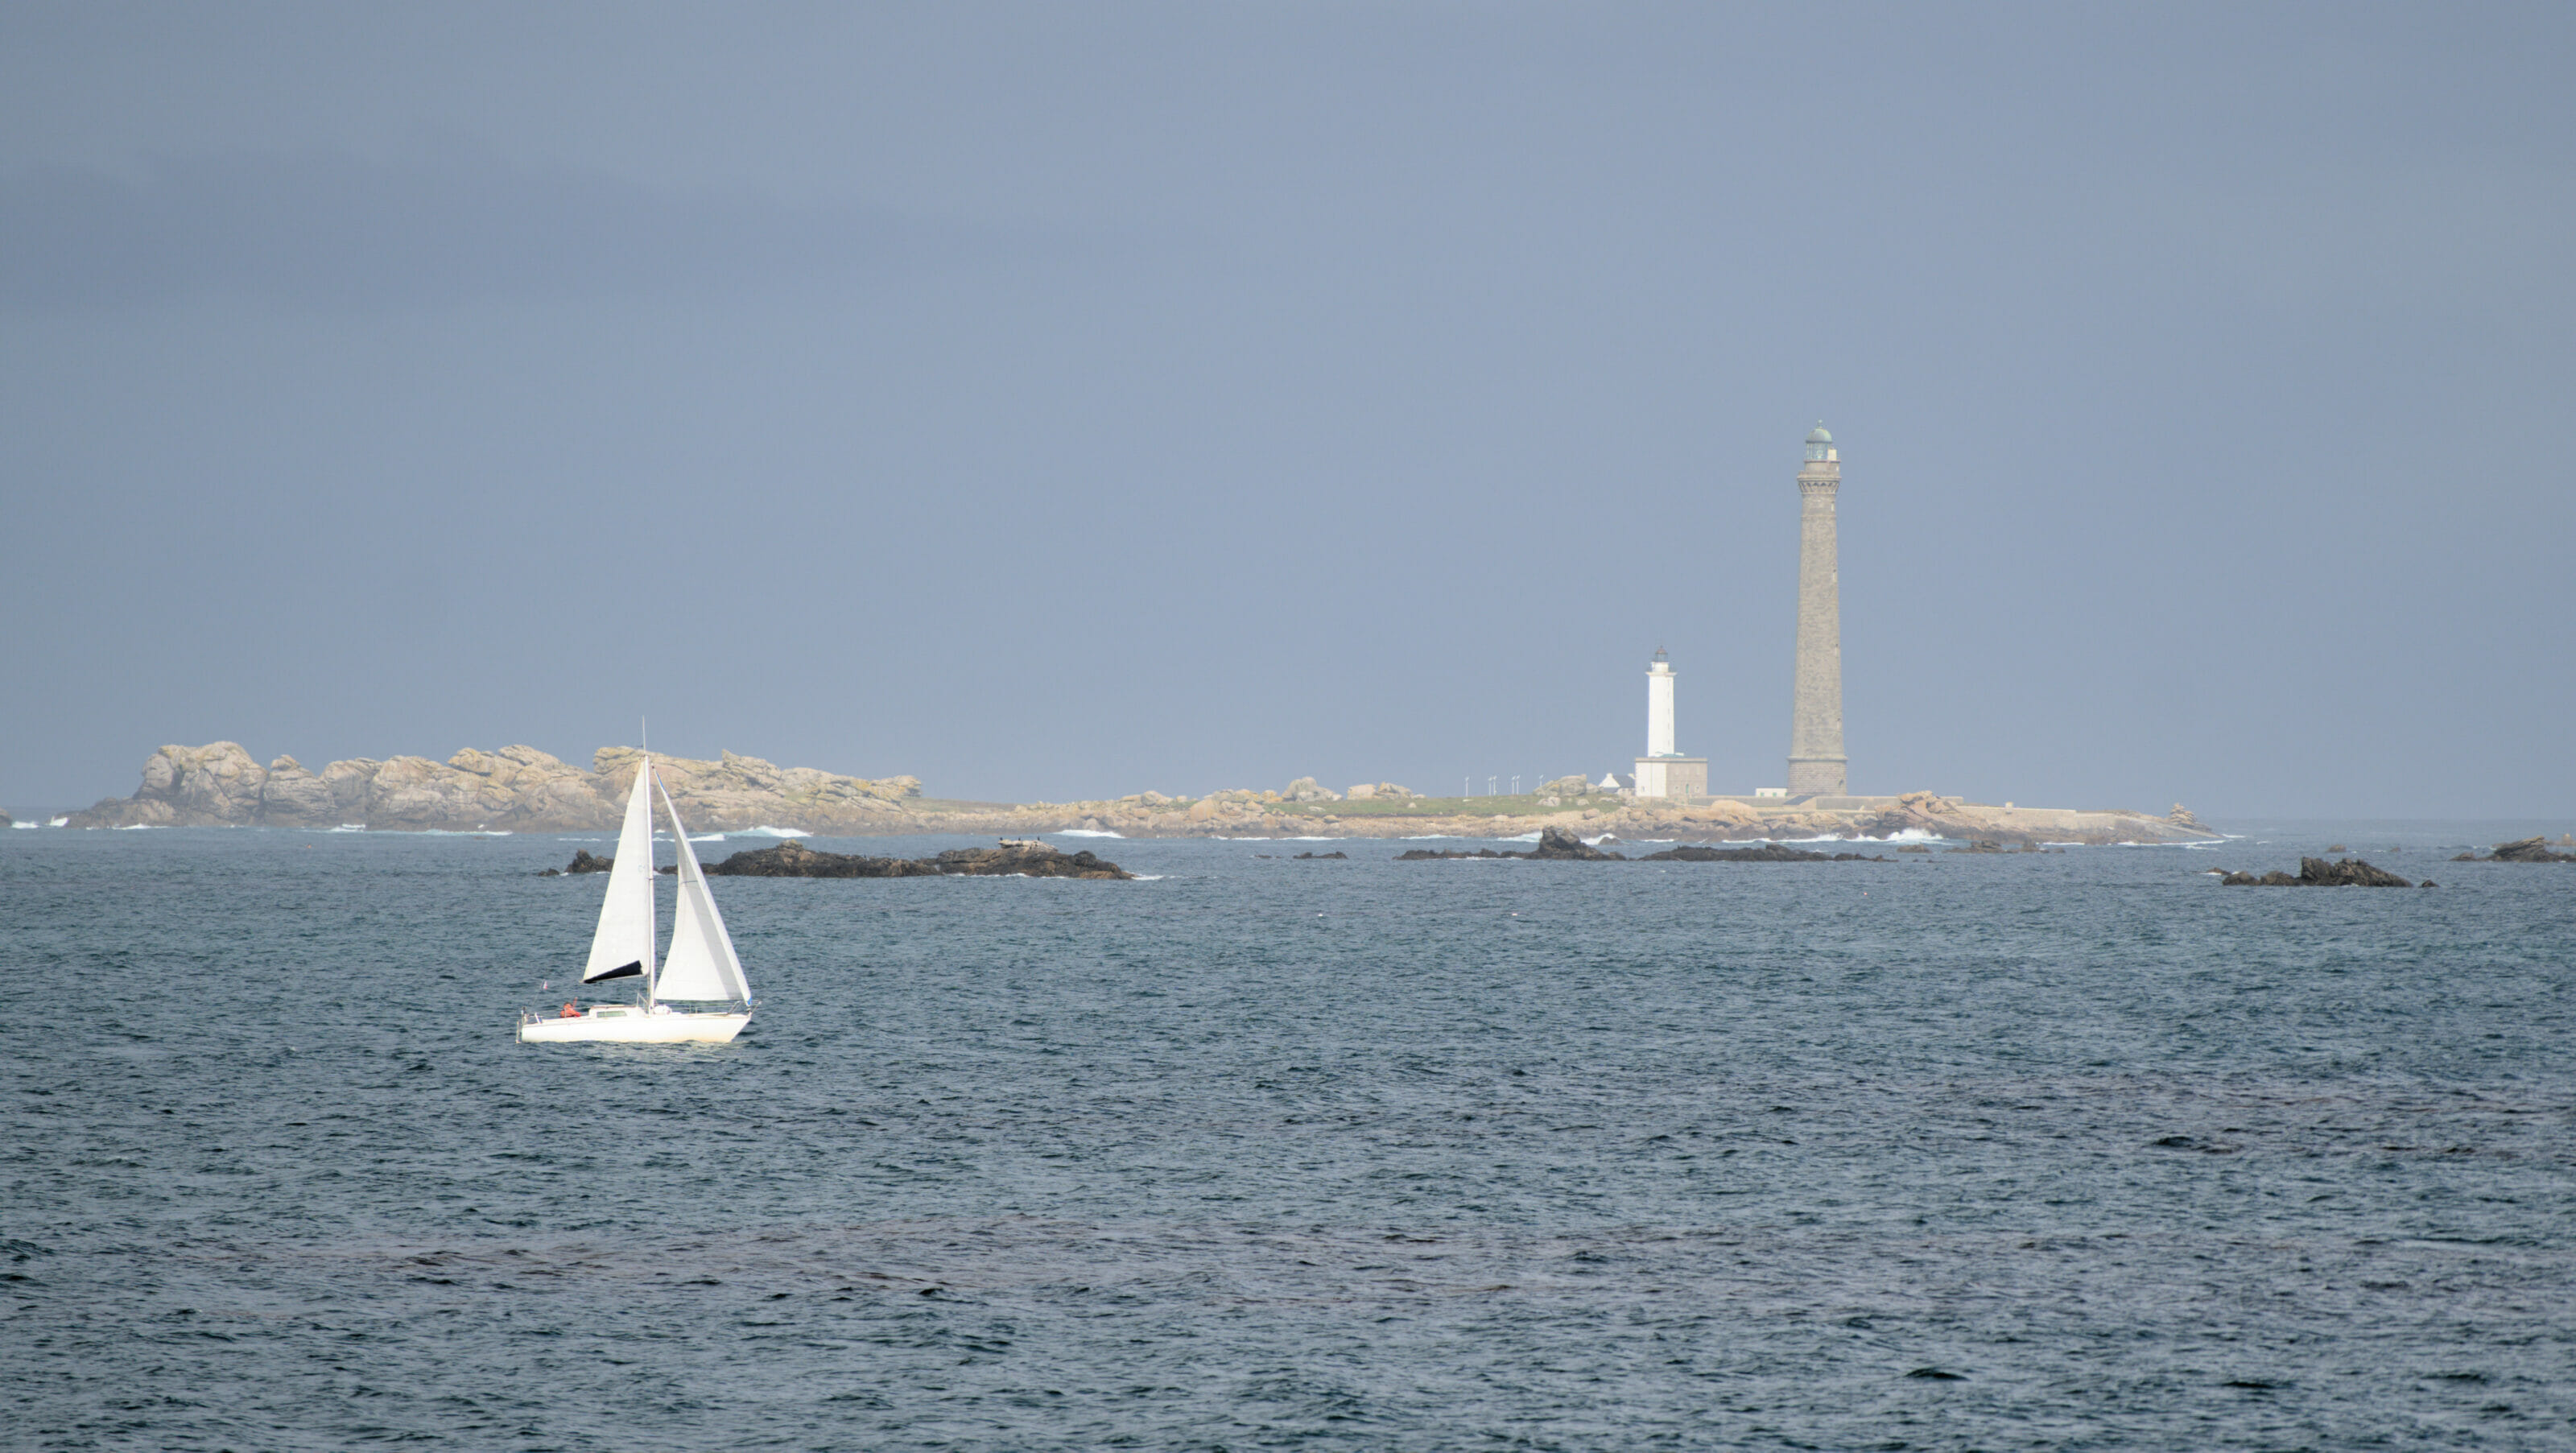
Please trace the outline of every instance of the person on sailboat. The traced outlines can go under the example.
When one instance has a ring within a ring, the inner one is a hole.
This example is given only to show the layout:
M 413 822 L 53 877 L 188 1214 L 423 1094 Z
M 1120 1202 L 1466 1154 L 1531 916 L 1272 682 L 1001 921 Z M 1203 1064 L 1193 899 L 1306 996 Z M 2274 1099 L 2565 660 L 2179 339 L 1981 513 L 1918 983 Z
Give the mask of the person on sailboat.
M 569 1019 L 579 1017 L 579 1012 L 574 1002 L 566 1002 L 563 1006 L 559 1017 Z

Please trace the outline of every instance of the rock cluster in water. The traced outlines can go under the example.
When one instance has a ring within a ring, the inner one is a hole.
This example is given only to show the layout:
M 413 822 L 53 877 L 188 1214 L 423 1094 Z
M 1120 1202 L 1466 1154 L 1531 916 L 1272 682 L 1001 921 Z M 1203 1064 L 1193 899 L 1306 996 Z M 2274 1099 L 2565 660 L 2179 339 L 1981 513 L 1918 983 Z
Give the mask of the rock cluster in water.
M 1463 850 L 1440 850 L 1412 849 L 1397 855 L 1396 861 L 1484 859 L 1576 860 L 1581 861 L 1624 861 L 1624 855 L 1587 845 L 1571 833 L 1561 828 L 1551 827 L 1542 830 L 1538 846 L 1526 852 L 1498 851 L 1493 849 Z
M 2405 888 L 2414 886 L 2409 880 L 2358 859 L 2331 861 L 2314 857 L 2302 857 L 2300 871 L 2296 876 L 2277 870 L 2258 876 L 2248 872 L 2228 872 L 2220 880 L 2225 886 L 2352 886 Z
M 560 869 L 550 868 L 544 870 L 538 876 L 552 876 L 588 874 L 611 871 L 614 864 L 614 858 L 594 856 L 585 849 L 577 849 L 575 857 L 567 867 Z
M 1639 861 L 1730 862 L 1806 862 L 1847 861 L 1890 862 L 1885 856 L 1846 852 L 1829 853 L 1791 848 L 1777 844 L 1766 843 L 1755 847 L 1736 849 L 1724 849 L 1693 845 L 1685 845 L 1642 856 Z
M 2496 845 L 2491 855 L 2482 858 L 2472 852 L 2457 855 L 2452 861 L 2473 862 L 2544 863 L 2559 863 L 2576 862 L 2576 853 L 2553 852 L 2544 837 L 2534 837 Z
M 1068 854 L 1044 842 L 1005 840 L 996 848 L 947 850 L 927 859 L 887 858 L 819 852 L 791 839 L 771 848 L 743 851 L 703 867 L 708 876 L 754 876 L 816 878 L 893 878 L 966 875 L 1128 880 L 1136 876 L 1086 850 Z
M 1770 843 L 1734 850 L 1687 844 L 1641 856 L 1635 862 L 1831 862 L 1850 861 L 1889 862 L 1886 857 L 1850 852 L 1829 853 L 1791 848 Z M 1398 855 L 1396 861 L 1423 861 L 1481 859 L 1517 859 L 1595 861 L 1631 861 L 1622 854 L 1588 845 L 1561 829 L 1544 829 L 1538 847 L 1526 852 L 1497 851 L 1493 849 L 1463 850 L 1410 850 Z

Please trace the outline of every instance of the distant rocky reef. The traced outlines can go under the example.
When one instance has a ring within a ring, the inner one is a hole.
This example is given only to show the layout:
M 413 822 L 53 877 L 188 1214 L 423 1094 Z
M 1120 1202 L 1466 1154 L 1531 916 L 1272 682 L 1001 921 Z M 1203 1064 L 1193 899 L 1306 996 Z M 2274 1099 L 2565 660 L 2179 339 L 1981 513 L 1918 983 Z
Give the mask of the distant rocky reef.
M 1397 855 L 1397 861 L 1423 861 L 1509 858 L 1562 861 L 1627 861 L 1624 855 L 1587 844 L 1560 828 L 1543 829 L 1539 846 L 1527 852 L 1499 851 L 1491 849 L 1463 850 L 1412 849 Z M 1684 845 L 1640 856 L 1639 862 L 1742 862 L 1787 863 L 1859 861 L 1890 862 L 1886 857 L 1847 852 L 1827 853 L 1790 848 L 1773 842 L 1753 847 L 1728 850 L 1699 845 Z
M 725 752 L 716 762 L 655 758 L 689 826 L 728 832 L 772 826 L 815 836 L 942 834 L 1019 836 L 1068 830 L 1138 837 L 1517 838 L 1555 828 L 1579 837 L 1717 842 L 1936 837 L 2014 845 L 2203 842 L 2216 836 L 2179 804 L 2166 816 L 2111 809 L 2070 810 L 1994 807 L 1925 791 L 1821 805 L 1815 801 L 1636 799 L 1568 775 L 1521 796 L 1433 799 L 1391 782 L 1363 783 L 1338 792 L 1302 776 L 1283 789 L 1231 788 L 1191 797 L 1148 791 L 1116 798 L 1015 804 L 930 799 L 916 777 L 855 778 Z M 262 767 L 237 743 L 164 747 L 146 762 L 139 791 L 72 816 L 80 827 L 239 825 L 525 831 L 614 829 L 639 755 L 634 748 L 602 748 L 585 771 L 529 746 L 460 751 L 443 764 L 419 757 L 338 761 L 316 773 L 283 756 Z
M 199 747 L 164 746 L 145 762 L 140 788 L 130 797 L 104 800 L 68 820 L 72 827 L 183 826 L 329 827 L 350 824 L 380 829 L 509 830 L 605 829 L 617 824 L 641 754 L 631 747 L 601 748 L 586 771 L 529 746 L 510 746 L 492 754 L 468 747 L 443 763 L 415 756 L 334 761 L 317 774 L 285 755 L 263 767 L 239 744 L 227 741 Z M 691 827 L 745 829 L 786 820 L 808 831 L 882 832 L 920 786 L 911 776 L 870 781 L 725 753 L 715 762 L 656 756 L 662 780 Z
M 2534 837 L 2495 845 L 2491 856 L 2482 858 L 2472 852 L 2456 855 L 2452 861 L 2469 862 L 2544 863 L 2576 863 L 2576 854 L 2553 851 L 2543 837 Z M 2561 844 L 2576 846 L 2566 835 L 2562 835 Z
M 890 878 L 963 875 L 1048 877 L 1126 881 L 1136 876 L 1086 850 L 1068 854 L 1045 842 L 1005 839 L 995 848 L 947 850 L 928 858 L 887 858 L 819 852 L 793 839 L 767 849 L 741 851 L 703 867 L 707 875 L 820 878 Z

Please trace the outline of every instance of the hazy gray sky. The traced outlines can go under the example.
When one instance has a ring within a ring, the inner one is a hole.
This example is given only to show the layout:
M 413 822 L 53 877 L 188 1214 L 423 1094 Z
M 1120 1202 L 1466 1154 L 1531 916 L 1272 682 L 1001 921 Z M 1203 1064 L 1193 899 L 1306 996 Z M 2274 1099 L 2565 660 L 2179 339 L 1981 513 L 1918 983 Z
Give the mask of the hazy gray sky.
M 528 742 L 579 761 L 650 713 L 656 748 L 922 777 L 940 795 L 1030 798 L 1387 779 L 1454 792 L 1462 775 L 1610 770 L 1643 749 L 1643 665 L 1663 645 L 1680 669 L 1680 738 L 1723 791 L 1778 784 L 1787 747 L 1799 439 L 1821 417 L 1840 439 L 1847 735 L 1853 789 L 2242 814 L 2526 815 L 2573 811 L 2568 424 L 2576 331 L 2576 7 L 1682 5 L 126 6 L 0 5 L 0 803 L 64 805 L 127 792 L 154 745 L 228 738 L 306 761 Z

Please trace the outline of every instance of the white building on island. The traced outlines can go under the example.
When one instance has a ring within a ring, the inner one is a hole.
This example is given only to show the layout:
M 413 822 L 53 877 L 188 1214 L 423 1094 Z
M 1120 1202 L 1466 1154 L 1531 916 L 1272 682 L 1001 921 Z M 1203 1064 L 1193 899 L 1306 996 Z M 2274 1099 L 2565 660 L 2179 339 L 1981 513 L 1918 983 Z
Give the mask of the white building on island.
M 1659 647 L 1648 668 L 1648 728 L 1647 754 L 1636 759 L 1635 795 L 1640 798 L 1667 798 L 1689 800 L 1707 796 L 1707 758 L 1680 756 L 1675 749 L 1675 675 L 1666 652 Z

